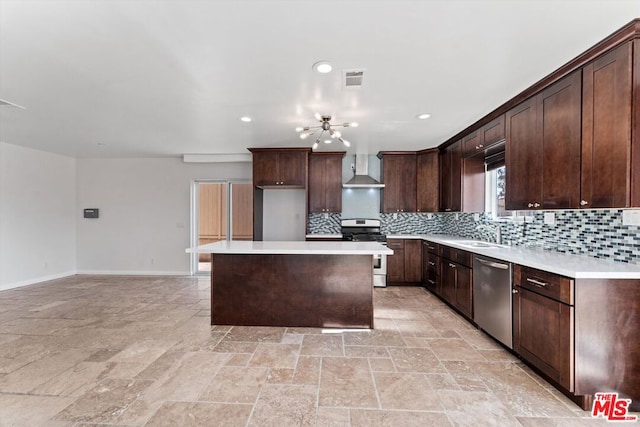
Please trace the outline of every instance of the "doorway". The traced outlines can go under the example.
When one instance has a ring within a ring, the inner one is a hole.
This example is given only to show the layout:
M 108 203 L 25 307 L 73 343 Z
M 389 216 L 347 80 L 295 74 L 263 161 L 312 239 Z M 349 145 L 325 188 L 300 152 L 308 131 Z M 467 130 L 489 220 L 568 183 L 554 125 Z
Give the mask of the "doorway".
M 251 182 L 237 181 L 222 181 L 200 180 L 193 182 L 192 195 L 192 247 L 224 240 L 253 240 L 253 186 Z M 210 254 L 192 254 L 192 274 L 205 274 L 211 271 Z

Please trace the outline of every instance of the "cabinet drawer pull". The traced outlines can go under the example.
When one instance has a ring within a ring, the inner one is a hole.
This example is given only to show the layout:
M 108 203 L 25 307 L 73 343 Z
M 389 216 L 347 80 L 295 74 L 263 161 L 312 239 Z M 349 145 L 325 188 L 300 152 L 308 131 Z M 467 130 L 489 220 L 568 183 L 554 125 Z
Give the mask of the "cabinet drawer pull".
M 434 266 L 435 266 L 435 263 L 430 261 L 429 260 L 429 265 Z
M 589 203 L 585 200 L 581 200 L 580 205 L 583 206 L 587 205 Z
M 538 203 L 534 203 L 534 207 L 540 207 L 540 204 Z
M 433 285 L 435 285 L 435 281 L 430 279 L 431 280 L 428 280 L 429 283 Z
M 452 268 L 456 268 L 456 265 L 451 263 L 447 264 Z
M 527 207 L 532 208 L 533 207 L 533 203 L 528 203 Z
M 544 287 L 548 286 L 548 283 L 542 282 L 534 279 L 528 278 L 526 278 L 526 281 L 531 283 L 538 287 L 544 288 Z
M 452 209 L 448 208 L 444 210 L 447 212 L 450 212 L 451 210 Z
M 435 247 L 433 246 L 427 246 L 429 250 L 435 250 Z

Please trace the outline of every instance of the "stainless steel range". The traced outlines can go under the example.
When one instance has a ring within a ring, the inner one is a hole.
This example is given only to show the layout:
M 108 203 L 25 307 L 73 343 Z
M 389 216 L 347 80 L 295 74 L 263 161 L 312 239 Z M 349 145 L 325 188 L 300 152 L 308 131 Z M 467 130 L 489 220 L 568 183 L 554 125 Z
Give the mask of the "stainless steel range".
M 343 219 L 341 223 L 342 240 L 346 241 L 363 242 L 378 242 L 386 246 L 387 242 L 386 235 L 382 234 L 380 230 L 381 226 L 381 221 L 377 219 Z M 387 262 L 386 255 L 374 255 L 374 260 L 373 279 L 375 287 L 386 287 Z

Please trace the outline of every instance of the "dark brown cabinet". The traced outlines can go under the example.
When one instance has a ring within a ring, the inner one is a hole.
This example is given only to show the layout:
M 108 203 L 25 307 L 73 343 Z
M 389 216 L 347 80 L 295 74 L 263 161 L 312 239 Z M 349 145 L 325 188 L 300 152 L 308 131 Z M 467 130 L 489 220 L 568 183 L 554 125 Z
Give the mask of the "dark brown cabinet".
M 308 205 L 308 211 L 312 213 L 342 212 L 342 159 L 346 153 L 342 152 L 323 152 L 321 153 L 312 153 L 309 157 Z
M 379 152 L 378 157 L 382 159 L 382 181 L 385 185 L 381 193 L 381 204 L 382 212 L 386 213 L 405 212 L 416 212 L 416 152 Z
M 506 206 L 508 210 L 573 208 L 579 206 L 581 139 L 581 73 L 579 69 L 506 113 Z
M 439 245 L 426 241 L 422 241 L 422 260 L 423 258 L 422 267 L 423 273 L 422 281 L 424 286 L 431 291 L 440 295 L 441 289 L 440 272 L 440 268 Z
M 526 267 L 516 266 L 514 273 L 513 316 L 514 350 L 524 358 L 570 392 L 574 391 L 574 374 L 573 359 L 574 333 L 573 280 L 560 276 Z
M 439 209 L 439 156 L 437 148 L 420 152 L 416 155 L 416 212 L 437 212 Z
M 306 188 L 307 183 L 308 163 L 308 156 L 311 149 L 305 148 L 269 149 L 249 148 L 252 153 L 253 169 L 253 182 L 255 187 L 264 188 Z
M 443 150 L 440 156 L 440 162 L 441 166 L 440 173 L 440 210 L 446 212 L 459 212 L 462 208 L 462 158 L 461 141 L 457 141 Z
M 440 269 L 441 291 L 440 295 L 444 300 L 448 302 L 464 315 L 469 318 L 473 318 L 472 277 L 472 257 L 471 253 L 446 246 L 440 245 Z
M 640 205 L 640 189 L 637 189 L 632 201 L 631 123 L 632 111 L 632 44 L 628 42 L 583 67 L 581 191 L 580 206 L 587 208 L 627 207 Z
M 422 248 L 421 241 L 417 239 L 388 239 L 387 243 L 388 247 L 394 251 L 393 255 L 387 257 L 387 282 L 391 284 L 420 284 L 422 276 Z
M 488 123 L 477 130 L 470 133 L 462 139 L 463 151 L 463 156 L 466 157 L 475 155 L 479 153 L 483 153 L 488 150 L 496 144 L 505 140 L 505 116 L 502 115 Z

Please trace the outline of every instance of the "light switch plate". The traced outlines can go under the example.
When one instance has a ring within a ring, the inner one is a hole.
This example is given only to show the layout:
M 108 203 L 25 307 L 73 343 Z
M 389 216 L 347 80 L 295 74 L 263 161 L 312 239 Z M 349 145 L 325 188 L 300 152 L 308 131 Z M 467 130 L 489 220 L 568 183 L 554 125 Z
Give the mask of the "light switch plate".
M 555 213 L 553 212 L 547 212 L 545 213 L 544 214 L 544 224 L 549 225 L 555 225 Z
M 455 220 L 459 220 L 459 213 L 455 213 Z
M 474 213 L 473 217 L 476 222 L 480 220 L 480 214 L 478 213 Z
M 640 225 L 640 210 L 634 209 L 636 210 L 623 210 L 622 224 L 626 226 L 635 225 Z
M 524 218 L 524 222 L 527 223 L 533 223 L 535 219 L 535 216 L 531 215 L 529 216 L 525 215 Z

